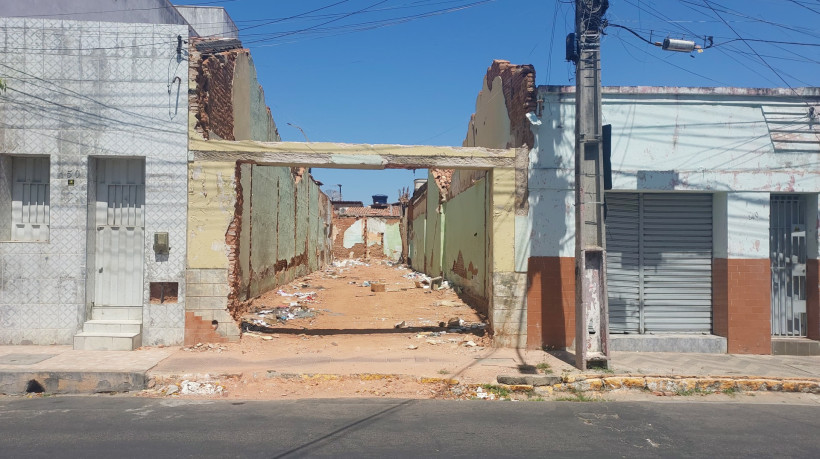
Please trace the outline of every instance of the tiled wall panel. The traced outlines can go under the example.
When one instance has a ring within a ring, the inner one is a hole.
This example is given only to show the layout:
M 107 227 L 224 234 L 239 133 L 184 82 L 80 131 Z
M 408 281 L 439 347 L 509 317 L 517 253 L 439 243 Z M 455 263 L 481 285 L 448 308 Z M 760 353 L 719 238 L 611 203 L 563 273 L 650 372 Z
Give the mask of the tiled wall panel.
M 146 188 L 144 261 L 144 345 L 182 343 L 184 328 L 184 290 L 187 154 L 187 63 L 176 52 L 177 35 L 187 36 L 187 26 L 110 23 L 13 18 L 0 18 L 0 27 L 6 38 L 0 42 L 0 73 L 8 85 L 0 111 L 0 155 L 49 155 L 51 188 L 50 240 L 45 243 L 0 242 L 0 344 L 69 344 L 86 318 L 86 280 L 93 267 L 87 265 L 87 214 L 89 157 L 104 156 L 144 157 L 146 162 Z M 180 282 L 179 303 L 149 305 L 149 282 Z M 154 232 L 169 232 L 171 251 L 166 257 L 154 254 L 152 246 Z M 175 75 L 181 78 L 181 96 L 177 98 Z

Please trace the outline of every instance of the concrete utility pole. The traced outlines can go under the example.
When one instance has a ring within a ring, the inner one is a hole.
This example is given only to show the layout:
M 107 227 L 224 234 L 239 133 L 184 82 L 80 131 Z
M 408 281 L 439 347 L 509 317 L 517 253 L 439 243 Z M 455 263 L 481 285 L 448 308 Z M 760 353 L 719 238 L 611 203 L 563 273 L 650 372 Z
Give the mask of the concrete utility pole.
M 607 301 L 604 214 L 603 153 L 602 144 L 600 46 L 600 33 L 603 16 L 608 7 L 608 0 L 576 0 L 576 28 L 575 37 L 577 41 L 576 79 L 575 174 L 575 216 L 576 232 L 575 245 L 576 267 L 576 339 L 575 344 L 576 366 L 580 369 L 585 369 L 589 366 L 607 367 L 609 358 L 608 343 L 608 306 Z

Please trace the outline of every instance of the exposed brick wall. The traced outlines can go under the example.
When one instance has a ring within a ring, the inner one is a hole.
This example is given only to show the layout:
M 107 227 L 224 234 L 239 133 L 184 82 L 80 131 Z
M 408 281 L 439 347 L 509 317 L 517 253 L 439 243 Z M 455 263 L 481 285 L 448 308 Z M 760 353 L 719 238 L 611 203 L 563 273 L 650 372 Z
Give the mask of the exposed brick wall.
M 713 333 L 727 338 L 728 352 L 738 354 L 771 354 L 771 279 L 769 259 L 714 259 L 713 264 Z
M 186 311 L 185 320 L 185 329 L 184 344 L 187 346 L 194 345 L 198 343 L 221 343 L 228 342 L 228 338 L 219 334 L 213 327 L 211 322 L 200 317 L 191 311 Z
M 807 262 L 807 275 L 806 279 L 807 285 L 807 323 L 808 329 L 807 336 L 809 339 L 820 340 L 820 269 L 818 265 L 818 260 L 810 258 Z
M 366 254 L 366 246 L 362 243 L 356 244 L 350 248 L 344 247 L 344 235 L 348 228 L 361 218 L 355 217 L 342 217 L 332 216 L 333 234 L 332 249 L 334 258 L 338 259 L 359 258 L 364 258 Z
M 242 232 L 243 214 L 244 194 L 241 179 L 241 174 L 242 170 L 241 163 L 237 162 L 235 168 L 235 172 L 234 182 L 235 190 L 234 215 L 228 227 L 225 237 L 225 243 L 228 251 L 227 255 L 228 259 L 228 284 L 229 288 L 227 297 L 228 301 L 227 305 L 228 310 L 235 320 L 238 320 L 248 307 L 241 299 L 242 273 L 239 250 L 240 246 L 240 236 Z
M 196 77 L 197 89 L 196 94 L 198 98 L 196 117 L 197 121 L 196 128 L 207 140 L 212 132 L 224 140 L 235 140 L 234 131 L 233 101 L 232 96 L 234 72 L 236 61 L 236 51 L 206 55 L 201 58 Z
M 493 81 L 497 76 L 501 76 L 504 96 L 510 122 L 511 141 L 507 144 L 507 148 L 516 148 L 526 145 L 530 147 L 534 146 L 534 137 L 529 122 L 526 117 L 527 113 L 536 111 L 537 103 L 537 92 L 535 82 L 535 68 L 531 65 L 514 65 L 505 60 L 494 60 L 492 64 L 487 70 L 486 77 L 488 88 L 492 90 Z
M 370 232 L 367 227 L 367 217 L 354 217 L 338 216 L 334 215 L 332 218 L 333 226 L 333 254 L 335 258 L 340 259 L 356 258 L 385 259 L 389 258 L 384 252 L 384 234 L 380 233 Z M 362 237 L 365 243 L 358 243 L 349 248 L 344 247 L 344 234 L 355 222 L 361 220 L 362 222 Z M 397 223 L 401 220 L 396 217 L 378 217 L 391 224 Z M 367 246 L 368 242 L 373 242 L 373 245 Z
M 720 336 L 727 337 L 729 328 L 728 317 L 728 273 L 728 260 L 724 258 L 714 258 L 712 265 L 712 290 L 713 312 L 713 334 Z
M 575 259 L 570 257 L 530 257 L 528 262 L 527 321 L 527 348 L 538 348 L 542 346 L 558 349 L 563 349 L 572 346 L 575 336 Z

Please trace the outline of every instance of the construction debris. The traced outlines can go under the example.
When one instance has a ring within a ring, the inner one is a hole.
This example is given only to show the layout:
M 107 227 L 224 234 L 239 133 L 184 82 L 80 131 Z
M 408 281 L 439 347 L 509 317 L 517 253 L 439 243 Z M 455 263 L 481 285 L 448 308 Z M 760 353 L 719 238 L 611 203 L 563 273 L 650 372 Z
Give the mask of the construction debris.
M 195 345 L 184 347 L 183 350 L 189 352 L 206 352 L 210 351 L 220 353 L 228 348 L 221 345 L 213 343 L 202 343 L 200 342 Z
M 370 266 L 370 264 L 354 259 L 347 259 L 345 260 L 335 260 L 331 263 L 333 267 L 341 268 L 359 266 Z

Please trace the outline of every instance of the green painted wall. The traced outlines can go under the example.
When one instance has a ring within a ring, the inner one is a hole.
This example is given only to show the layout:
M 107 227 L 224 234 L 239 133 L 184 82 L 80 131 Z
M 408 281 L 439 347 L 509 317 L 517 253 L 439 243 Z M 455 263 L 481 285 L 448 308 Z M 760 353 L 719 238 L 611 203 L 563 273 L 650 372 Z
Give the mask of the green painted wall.
M 396 261 L 401 257 L 402 246 L 401 225 L 400 221 L 390 222 L 392 221 L 385 221 L 383 253 L 390 259 Z
M 240 241 L 240 260 L 244 261 L 243 249 L 248 248 L 250 259 L 250 265 L 241 265 L 243 284 L 249 283 L 249 296 L 253 297 L 276 286 L 275 279 L 270 274 L 278 258 L 277 248 L 278 200 L 278 195 L 277 191 L 279 176 L 277 168 L 270 167 L 248 166 L 251 170 L 251 178 L 243 177 L 242 182 L 251 181 L 251 194 L 247 194 L 247 188 L 243 188 L 244 202 L 243 223 Z
M 442 256 L 442 268 L 445 277 L 452 283 L 461 287 L 471 295 L 485 298 L 486 256 L 486 218 L 485 211 L 487 199 L 486 179 L 482 179 L 443 204 L 444 214 L 446 218 L 446 230 L 444 234 L 444 250 Z
M 325 229 L 329 213 L 321 207 L 328 205 L 328 201 L 315 182 L 309 178 L 302 178 L 296 183 L 290 168 L 252 165 L 243 165 L 241 182 L 243 186 L 243 210 L 240 243 L 241 299 L 252 298 L 320 268 L 328 262 L 329 242 Z
M 412 220 L 412 227 L 409 244 L 409 253 L 412 268 L 417 271 L 424 271 L 425 240 L 426 230 L 426 214 L 423 214 Z M 426 201 L 423 201 L 423 205 L 426 205 Z
M 432 276 L 443 275 L 451 284 L 462 288 L 464 292 L 475 299 L 487 301 L 488 297 L 487 281 L 488 235 L 487 225 L 489 201 L 489 191 L 486 178 L 482 178 L 441 204 L 441 214 L 438 210 L 440 191 L 430 174 L 427 190 L 414 204 L 409 245 L 412 268 Z
M 433 276 L 438 276 L 442 273 L 441 266 L 441 251 L 443 224 L 443 215 L 438 212 L 438 205 L 440 193 L 432 174 L 428 174 L 428 178 L 427 207 L 426 211 L 427 219 L 425 239 L 425 251 L 426 259 L 424 268 L 424 272 Z

